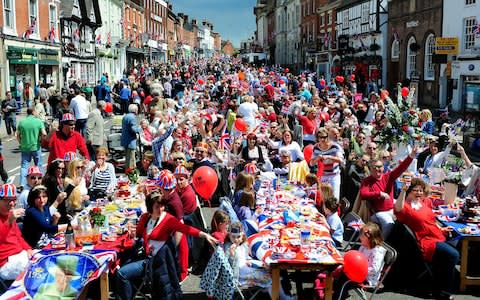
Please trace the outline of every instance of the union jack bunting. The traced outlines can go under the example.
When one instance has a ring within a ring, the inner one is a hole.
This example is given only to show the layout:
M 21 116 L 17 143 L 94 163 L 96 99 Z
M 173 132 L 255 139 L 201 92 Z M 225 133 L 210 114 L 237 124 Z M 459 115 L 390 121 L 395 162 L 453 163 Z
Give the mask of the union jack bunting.
M 479 23 L 475 24 L 472 28 L 472 31 L 475 36 L 480 37 L 480 24 Z
M 227 150 L 227 151 L 231 149 L 231 146 L 230 135 L 227 131 L 227 127 L 225 123 L 225 125 L 221 135 L 218 142 L 218 149 L 223 150 Z

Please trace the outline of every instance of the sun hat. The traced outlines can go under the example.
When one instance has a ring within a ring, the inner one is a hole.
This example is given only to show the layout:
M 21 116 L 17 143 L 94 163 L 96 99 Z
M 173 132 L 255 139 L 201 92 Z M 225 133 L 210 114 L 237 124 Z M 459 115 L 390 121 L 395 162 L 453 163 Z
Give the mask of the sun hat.
M 159 179 L 159 187 L 167 190 L 172 189 L 174 189 L 176 185 L 176 180 L 174 176 L 171 172 L 167 170 L 163 170 L 160 174 Z
M 1 186 L 0 193 L 0 198 L 16 198 L 16 188 L 14 184 L 8 183 L 9 184 L 4 184 Z
M 30 166 L 27 171 L 27 176 L 34 175 L 39 175 L 43 176 L 43 174 L 38 166 L 32 165 L 34 166 Z

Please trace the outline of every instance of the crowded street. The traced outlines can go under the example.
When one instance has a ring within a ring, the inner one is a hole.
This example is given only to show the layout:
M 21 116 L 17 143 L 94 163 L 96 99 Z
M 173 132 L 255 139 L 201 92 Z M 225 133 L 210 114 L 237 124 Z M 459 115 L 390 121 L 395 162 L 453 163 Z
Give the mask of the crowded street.
M 0 171 L 0 300 L 35 299 L 119 299 L 272 299 L 276 300 L 409 299 L 467 300 L 480 298 L 480 24 L 470 11 L 480 11 L 478 1 L 411 1 L 361 0 L 355 1 L 287 0 L 226 3 L 150 0 L 100 0 L 45 3 L 29 0 L 29 17 L 20 13 L 24 2 L 5 0 L 1 65 Z M 12 19 L 27 29 L 18 38 Z M 454 23 L 450 15 L 461 15 L 463 22 Z M 48 10 L 48 21 L 39 13 Z

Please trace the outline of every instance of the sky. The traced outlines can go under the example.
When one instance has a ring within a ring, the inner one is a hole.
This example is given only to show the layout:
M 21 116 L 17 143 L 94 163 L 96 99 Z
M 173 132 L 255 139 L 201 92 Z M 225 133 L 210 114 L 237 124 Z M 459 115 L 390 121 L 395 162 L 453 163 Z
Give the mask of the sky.
M 210 21 L 214 27 L 214 31 L 219 32 L 223 40 L 230 40 L 236 48 L 240 46 L 240 41 L 252 36 L 256 29 L 255 16 L 253 12 L 253 8 L 256 4 L 256 0 L 170 0 L 175 13 L 183 13 L 189 16 L 189 20 L 196 19 L 199 24 L 204 20 Z

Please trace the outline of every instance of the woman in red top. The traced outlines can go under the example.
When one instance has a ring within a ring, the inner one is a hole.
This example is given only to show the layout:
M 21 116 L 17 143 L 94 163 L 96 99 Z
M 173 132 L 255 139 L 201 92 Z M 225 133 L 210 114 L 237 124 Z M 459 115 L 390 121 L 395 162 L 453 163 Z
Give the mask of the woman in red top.
M 445 233 L 451 231 L 452 227 L 439 227 L 436 222 L 434 212 L 433 214 L 431 201 L 427 196 L 428 192 L 426 183 L 422 180 L 418 178 L 414 178 L 409 186 L 404 186 L 394 206 L 395 214 L 399 222 L 403 223 L 410 227 L 415 234 L 424 259 L 432 263 L 432 269 L 435 279 L 435 284 L 436 290 L 434 291 L 436 299 L 452 299 L 451 292 L 453 288 L 455 266 L 459 258 L 459 255 L 456 249 L 446 242 Z
M 315 119 L 316 117 L 314 108 L 308 108 L 305 112 L 305 116 L 303 116 L 299 113 L 297 116 L 297 118 L 302 126 L 303 128 L 303 141 L 304 145 L 315 144 L 316 139 L 315 135 L 317 127 L 317 124 Z
M 144 245 L 146 253 L 150 253 L 154 256 L 170 237 L 174 236 L 177 246 L 180 241 L 181 233 L 206 239 L 211 244 L 215 246 L 218 241 L 210 235 L 190 226 L 184 224 L 179 220 L 165 211 L 166 202 L 159 192 L 154 192 L 146 198 L 147 213 L 144 213 L 140 218 L 139 224 L 137 226 L 137 237 L 143 238 Z M 132 280 L 139 278 L 143 276 L 145 259 L 141 259 L 122 266 L 118 271 L 116 275 L 116 283 L 117 299 L 132 299 L 133 292 L 132 289 Z

